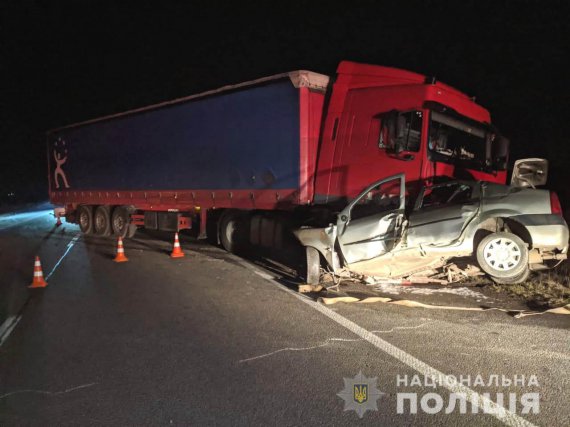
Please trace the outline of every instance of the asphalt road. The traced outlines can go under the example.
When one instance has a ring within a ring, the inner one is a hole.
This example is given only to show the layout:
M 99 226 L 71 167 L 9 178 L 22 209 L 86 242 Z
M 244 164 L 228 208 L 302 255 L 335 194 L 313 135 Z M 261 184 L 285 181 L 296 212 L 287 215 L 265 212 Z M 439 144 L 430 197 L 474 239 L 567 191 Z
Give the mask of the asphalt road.
M 285 282 L 278 274 L 189 238 L 181 238 L 187 257 L 175 260 L 169 258 L 171 235 L 139 235 L 125 244 L 129 263 L 112 263 L 116 244 L 111 238 L 79 237 L 77 227 L 68 224 L 54 229 L 54 219 L 45 210 L 17 221 L 0 219 L 0 291 L 6 316 L 13 315 L 17 323 L 0 348 L 0 425 L 7 425 L 361 425 L 526 425 L 564 426 L 570 421 L 570 316 L 548 314 L 516 319 L 503 312 L 440 311 L 383 304 L 347 304 L 323 305 L 280 284 Z M 490 393 L 490 399 L 497 402 L 497 393 L 505 393 L 504 406 L 508 409 L 508 393 L 515 393 L 519 404 L 505 416 L 475 413 L 470 402 L 464 415 L 458 405 L 447 415 L 445 409 L 458 391 L 475 397 Z M 353 409 L 344 411 L 344 401 L 337 395 L 345 388 L 344 378 L 353 378 L 360 372 L 369 379 L 369 402 L 374 401 L 373 384 L 383 393 L 377 400 L 377 409 L 365 412 L 361 420 Z M 451 387 L 402 384 L 435 372 L 471 379 L 468 390 Z M 29 292 L 24 288 L 32 279 L 33 255 L 40 254 L 45 275 L 50 274 L 48 288 Z M 496 386 L 493 375 L 510 378 L 535 375 L 538 385 Z M 431 415 L 425 412 L 419 402 L 429 392 L 442 397 L 443 409 Z M 400 415 L 397 410 L 398 393 L 417 393 L 418 412 L 411 415 L 407 403 Z M 522 414 L 521 395 L 538 392 L 540 402 L 539 413 Z M 473 384 L 479 374 L 486 385 Z

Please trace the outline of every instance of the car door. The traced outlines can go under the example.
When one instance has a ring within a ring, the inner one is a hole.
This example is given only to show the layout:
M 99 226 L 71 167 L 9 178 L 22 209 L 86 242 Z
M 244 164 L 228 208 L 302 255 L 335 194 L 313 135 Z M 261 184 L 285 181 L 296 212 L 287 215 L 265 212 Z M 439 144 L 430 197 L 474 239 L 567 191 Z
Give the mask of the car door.
M 401 235 L 401 229 L 404 218 L 405 198 L 405 174 L 399 174 L 378 181 L 372 184 L 365 189 L 338 215 L 337 224 L 338 241 L 343 255 L 348 264 L 374 258 L 389 251 L 394 247 Z
M 454 242 L 459 238 L 464 228 L 478 212 L 479 206 L 479 188 L 477 183 L 453 181 L 445 183 L 424 187 L 420 193 L 413 212 L 409 216 L 409 221 L 407 229 L 407 246 L 432 245 L 443 246 Z

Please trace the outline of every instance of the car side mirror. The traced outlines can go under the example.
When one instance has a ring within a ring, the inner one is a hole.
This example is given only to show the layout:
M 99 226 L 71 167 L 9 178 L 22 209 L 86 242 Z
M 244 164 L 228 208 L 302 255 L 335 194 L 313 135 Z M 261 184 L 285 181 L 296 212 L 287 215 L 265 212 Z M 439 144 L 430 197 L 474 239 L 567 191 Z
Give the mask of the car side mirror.
M 529 158 L 527 159 L 520 159 L 515 162 L 511 182 L 511 186 L 522 187 L 530 187 L 534 188 L 537 186 L 546 185 L 548 174 L 548 162 L 546 159 L 534 158 Z

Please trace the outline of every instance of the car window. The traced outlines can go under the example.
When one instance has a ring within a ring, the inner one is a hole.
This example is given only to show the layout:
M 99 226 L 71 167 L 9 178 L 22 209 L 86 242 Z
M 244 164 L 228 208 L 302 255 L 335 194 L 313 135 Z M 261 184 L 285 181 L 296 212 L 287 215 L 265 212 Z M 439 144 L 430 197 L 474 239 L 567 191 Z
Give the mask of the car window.
M 472 187 L 463 183 L 451 183 L 443 185 L 425 188 L 423 195 L 422 203 L 420 207 L 423 208 L 438 206 L 442 206 L 448 204 L 464 203 L 469 201 L 472 196 Z
M 351 219 L 357 219 L 399 209 L 400 203 L 400 179 L 395 179 L 390 181 L 382 183 L 374 187 L 362 196 L 352 208 L 350 215 Z

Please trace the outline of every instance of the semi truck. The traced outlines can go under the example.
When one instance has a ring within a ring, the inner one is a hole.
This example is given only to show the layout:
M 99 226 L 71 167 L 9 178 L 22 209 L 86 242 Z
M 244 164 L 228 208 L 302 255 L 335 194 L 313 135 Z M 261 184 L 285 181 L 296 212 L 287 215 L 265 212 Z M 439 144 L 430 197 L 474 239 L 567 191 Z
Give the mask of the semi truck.
M 335 78 L 303 70 L 275 75 L 51 130 L 47 134 L 47 147 L 50 201 L 64 208 L 66 221 L 78 224 L 84 234 L 131 237 L 138 228 L 173 231 L 195 228 L 201 236 L 219 242 L 227 251 L 238 252 L 245 246 L 280 247 L 286 229 L 326 226 L 346 204 L 372 183 L 397 174 L 405 174 L 405 194 L 417 194 L 424 182 L 444 177 L 506 184 L 509 143 L 492 124 L 490 113 L 468 96 L 434 78 L 395 68 L 344 61 L 339 64 Z M 315 271 L 315 252 L 310 249 L 308 270 Z

